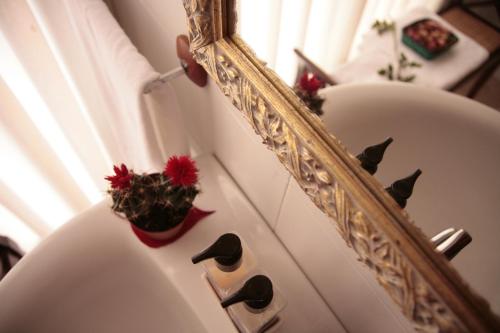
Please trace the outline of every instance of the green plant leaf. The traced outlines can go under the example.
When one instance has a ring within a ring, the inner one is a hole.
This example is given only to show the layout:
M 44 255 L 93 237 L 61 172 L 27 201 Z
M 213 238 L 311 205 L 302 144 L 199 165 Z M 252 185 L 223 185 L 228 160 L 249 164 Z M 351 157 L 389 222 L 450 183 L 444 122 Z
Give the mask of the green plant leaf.
M 416 75 L 408 75 L 410 76 L 403 77 L 399 79 L 400 81 L 405 82 L 413 82 L 416 77 Z
M 383 20 L 377 20 L 372 24 L 372 28 L 377 30 L 378 34 L 380 35 L 388 31 L 394 31 L 395 29 L 395 23 L 391 21 Z

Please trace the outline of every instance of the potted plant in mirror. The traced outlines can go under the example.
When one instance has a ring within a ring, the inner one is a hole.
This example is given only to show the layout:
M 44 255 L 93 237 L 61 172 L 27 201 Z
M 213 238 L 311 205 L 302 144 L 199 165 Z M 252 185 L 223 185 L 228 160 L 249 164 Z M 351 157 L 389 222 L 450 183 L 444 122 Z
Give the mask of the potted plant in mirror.
M 294 92 L 297 94 L 313 113 L 319 116 L 323 115 L 322 105 L 323 105 L 325 99 L 318 94 L 318 90 L 325 87 L 325 83 L 314 74 L 307 71 L 304 71 L 302 75 L 294 87 Z
M 210 213 L 202 211 L 193 206 L 193 202 L 199 191 L 198 186 L 198 170 L 193 160 L 187 156 L 172 156 L 168 161 L 163 172 L 147 173 L 138 174 L 128 169 L 126 165 L 114 166 L 115 175 L 104 178 L 110 182 L 110 188 L 108 192 L 111 196 L 113 202 L 112 209 L 121 216 L 130 221 L 132 229 L 139 239 L 148 245 L 159 245 L 177 236 L 187 222 L 194 223 Z

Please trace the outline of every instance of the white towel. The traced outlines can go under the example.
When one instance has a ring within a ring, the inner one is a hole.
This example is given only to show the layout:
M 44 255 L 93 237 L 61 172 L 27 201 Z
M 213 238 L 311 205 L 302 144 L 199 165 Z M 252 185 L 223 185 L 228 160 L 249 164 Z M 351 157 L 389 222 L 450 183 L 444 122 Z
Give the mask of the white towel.
M 409 11 L 405 16 L 395 20 L 398 33 L 397 38 L 399 52 L 404 52 L 410 61 L 415 61 L 422 64 L 422 68 L 410 68 L 404 71 L 404 75 L 411 74 L 416 74 L 416 79 L 412 82 L 418 85 L 447 89 L 451 87 L 476 68 L 488 58 L 488 51 L 468 37 L 463 34 L 432 12 L 422 7 Z M 378 69 L 385 68 L 388 64 L 395 62 L 393 34 L 389 32 L 379 35 L 375 30 L 371 30 L 365 34 L 360 47 L 359 54 L 356 58 L 337 69 L 332 74 L 333 79 L 338 83 L 388 81 L 385 77 L 378 75 Z M 459 40 L 450 50 L 430 61 L 425 60 L 401 42 L 401 32 L 402 28 L 422 18 L 430 18 L 437 21 L 446 28 L 456 34 Z
M 187 154 L 187 143 L 176 99 L 171 86 L 166 84 L 150 95 L 143 95 L 144 84 L 160 76 L 138 51 L 116 21 L 102 0 L 66 0 L 66 7 L 71 18 L 92 63 L 99 81 L 100 89 L 107 105 L 106 111 L 109 128 L 119 145 L 121 160 L 113 163 L 124 163 L 139 172 L 161 171 L 168 154 Z

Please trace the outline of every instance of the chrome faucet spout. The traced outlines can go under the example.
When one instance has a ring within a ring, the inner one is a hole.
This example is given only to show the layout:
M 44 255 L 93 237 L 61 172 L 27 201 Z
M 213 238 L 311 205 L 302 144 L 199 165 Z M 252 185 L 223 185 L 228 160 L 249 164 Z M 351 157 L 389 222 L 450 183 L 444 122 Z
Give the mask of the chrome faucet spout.
M 464 248 L 472 241 L 472 238 L 466 230 L 460 229 L 456 232 L 454 228 L 448 228 L 435 236 L 430 240 L 434 245 L 437 252 L 445 255 L 448 260 L 452 259 Z

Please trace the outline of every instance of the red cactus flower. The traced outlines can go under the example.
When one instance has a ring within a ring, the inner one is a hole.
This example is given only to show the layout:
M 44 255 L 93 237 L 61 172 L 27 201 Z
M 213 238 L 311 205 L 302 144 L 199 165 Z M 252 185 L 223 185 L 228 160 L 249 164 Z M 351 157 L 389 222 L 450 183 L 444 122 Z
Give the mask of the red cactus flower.
M 311 95 L 315 95 L 320 88 L 323 87 L 323 82 L 317 78 L 314 74 L 306 72 L 305 72 L 300 79 L 299 84 L 299 85 L 301 89 L 307 92 Z
M 130 187 L 130 183 L 132 178 L 133 178 L 133 173 L 129 173 L 129 171 L 127 167 L 123 164 L 122 163 L 120 169 L 118 166 L 114 166 L 114 169 L 115 175 L 105 177 L 105 179 L 111 182 L 111 187 L 114 189 L 118 189 L 122 190 Z
M 164 175 L 170 178 L 170 182 L 174 185 L 179 186 L 191 186 L 195 184 L 198 180 L 198 169 L 197 169 L 194 161 L 190 157 L 186 156 L 171 156 L 168 161 L 164 171 Z

